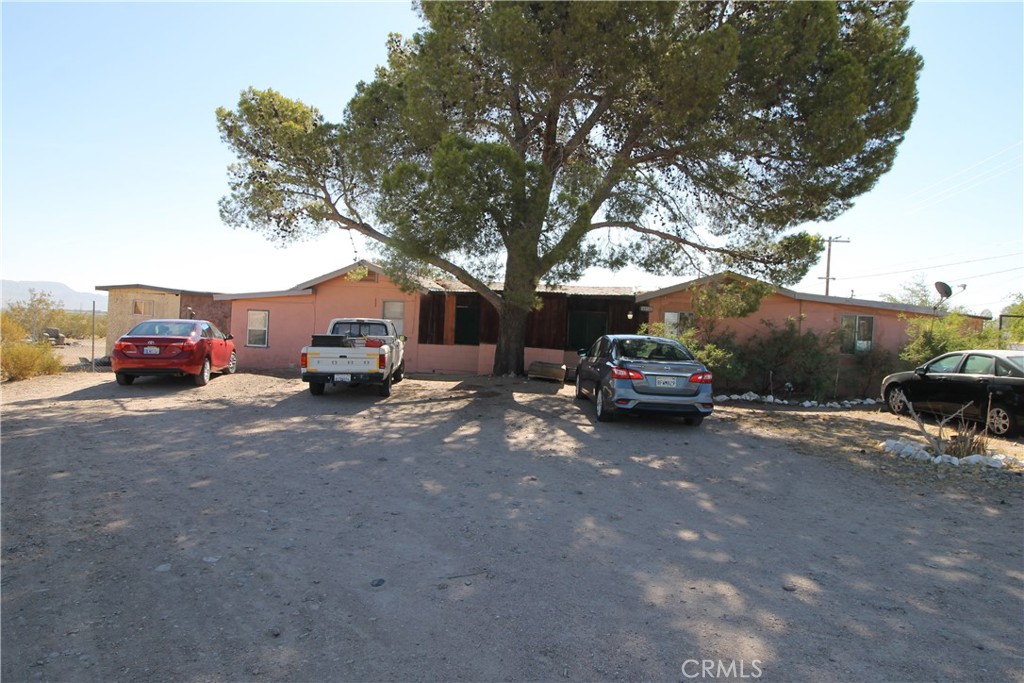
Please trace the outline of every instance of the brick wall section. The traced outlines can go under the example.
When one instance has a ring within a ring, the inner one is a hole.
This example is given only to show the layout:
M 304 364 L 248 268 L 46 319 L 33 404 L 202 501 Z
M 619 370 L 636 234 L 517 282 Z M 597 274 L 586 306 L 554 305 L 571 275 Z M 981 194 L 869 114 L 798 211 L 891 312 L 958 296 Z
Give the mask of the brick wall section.
M 180 317 L 188 318 L 188 306 L 194 310 L 196 319 L 209 320 L 222 331 L 226 333 L 231 330 L 231 301 L 215 301 L 211 294 L 198 294 L 182 293 L 180 303 Z

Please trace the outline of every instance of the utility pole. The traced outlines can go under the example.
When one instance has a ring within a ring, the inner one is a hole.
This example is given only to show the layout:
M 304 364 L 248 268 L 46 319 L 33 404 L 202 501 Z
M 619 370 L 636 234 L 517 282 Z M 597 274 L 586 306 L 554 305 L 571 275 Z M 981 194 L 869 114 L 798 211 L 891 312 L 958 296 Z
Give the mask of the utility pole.
M 851 240 L 835 237 L 827 237 L 826 275 L 824 278 L 817 278 L 825 280 L 825 295 L 829 296 L 830 282 L 833 278 L 830 277 L 831 250 L 833 242 L 838 243 L 849 243 Z

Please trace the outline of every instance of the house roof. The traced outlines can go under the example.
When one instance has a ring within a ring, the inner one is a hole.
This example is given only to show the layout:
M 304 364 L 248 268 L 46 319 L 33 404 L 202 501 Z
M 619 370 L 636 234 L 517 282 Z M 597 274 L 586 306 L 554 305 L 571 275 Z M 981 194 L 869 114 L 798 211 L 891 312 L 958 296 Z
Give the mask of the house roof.
M 570 296 L 585 296 L 609 298 L 614 297 L 627 297 L 632 298 L 636 293 L 636 289 L 631 287 L 605 287 L 570 285 L 552 285 L 541 283 L 536 290 L 538 294 L 552 294 L 561 293 Z M 456 293 L 470 293 L 474 291 L 471 287 L 457 280 L 438 280 L 432 282 L 429 291 Z M 491 282 L 487 285 L 496 291 L 503 291 L 504 282 Z
M 729 271 L 705 276 L 653 291 L 639 292 L 631 287 L 560 285 L 541 284 L 536 291 L 540 294 L 553 294 L 560 293 L 570 296 L 613 298 L 633 298 L 640 303 L 713 282 L 730 279 L 751 283 L 762 281 Z M 360 260 L 347 266 L 298 284 L 288 290 L 233 294 L 214 294 L 214 300 L 227 300 L 311 295 L 317 285 L 346 275 L 362 267 L 386 277 L 384 269 L 377 264 L 366 260 Z M 856 306 L 930 316 L 938 315 L 936 310 L 930 307 L 843 297 L 828 296 L 804 293 L 781 287 L 773 287 L 776 293 L 796 300 L 811 301 L 846 306 Z M 419 290 L 425 292 L 454 293 L 471 293 L 476 291 L 461 281 L 446 279 L 419 279 Z M 503 282 L 490 282 L 488 286 L 497 291 L 503 290 Z M 116 287 L 146 287 L 143 285 L 122 285 Z M 980 316 L 968 314 L 968 317 L 984 319 Z
M 932 316 L 938 315 L 936 309 L 931 307 L 844 297 L 829 296 L 805 293 L 781 287 L 774 287 L 776 293 L 797 300 L 848 306 L 856 306 Z M 753 278 L 729 271 L 706 276 L 657 290 L 639 293 L 636 298 L 637 302 L 647 301 L 713 282 L 731 279 L 749 283 L 762 282 Z M 967 317 L 985 319 L 984 317 L 966 313 Z
M 379 275 L 388 276 L 382 267 L 370 261 L 361 260 L 339 269 L 329 272 L 285 290 L 234 294 L 215 294 L 214 300 L 230 300 L 254 298 L 301 296 L 309 295 L 317 285 L 345 276 L 362 267 Z M 637 289 L 630 287 L 603 287 L 568 285 L 553 285 L 541 284 L 538 288 L 538 293 L 563 293 L 569 296 L 601 297 L 605 298 L 620 297 L 633 297 Z M 460 281 L 448 279 L 425 279 L 421 278 L 417 280 L 421 292 L 454 293 L 471 293 L 476 291 Z M 503 289 L 503 282 L 492 282 L 487 285 L 499 292 Z
M 379 275 L 386 275 L 383 269 L 378 265 L 365 260 L 360 260 L 340 269 L 325 274 L 308 281 L 299 284 L 291 289 L 295 290 L 308 289 L 314 287 L 319 284 L 344 276 L 360 268 L 364 268 Z
M 216 296 L 217 293 L 213 292 L 186 290 L 178 288 L 170 288 L 141 284 L 125 284 L 121 285 L 112 285 L 96 286 L 95 290 L 108 291 L 122 289 L 143 289 L 181 295 L 183 294 L 194 295 L 212 295 Z

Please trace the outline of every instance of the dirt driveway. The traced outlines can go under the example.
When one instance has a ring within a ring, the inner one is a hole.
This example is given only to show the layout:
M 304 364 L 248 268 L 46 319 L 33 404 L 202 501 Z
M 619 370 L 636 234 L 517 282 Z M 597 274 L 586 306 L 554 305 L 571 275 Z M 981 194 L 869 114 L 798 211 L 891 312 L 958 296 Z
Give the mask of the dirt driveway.
M 2 677 L 4 681 L 552 681 L 639 680 L 888 681 L 1024 681 L 1024 489 L 1020 474 L 907 463 L 872 450 L 882 436 L 914 433 L 909 421 L 869 414 L 763 411 L 726 405 L 697 429 L 659 418 L 597 424 L 590 404 L 572 399 L 572 387 L 516 380 L 405 380 L 387 400 L 360 389 L 312 397 L 298 380 L 249 374 L 216 377 L 201 390 L 184 381 L 153 379 L 119 388 L 110 373 L 72 373 L 2 386 Z

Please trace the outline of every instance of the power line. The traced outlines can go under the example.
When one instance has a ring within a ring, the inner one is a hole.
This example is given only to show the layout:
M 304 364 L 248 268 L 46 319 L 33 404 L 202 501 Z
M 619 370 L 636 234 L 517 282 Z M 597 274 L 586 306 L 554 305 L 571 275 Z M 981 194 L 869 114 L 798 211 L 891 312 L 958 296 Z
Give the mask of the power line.
M 965 277 L 950 278 L 959 282 L 962 281 L 969 281 L 991 276 L 1022 270 L 1024 270 L 1024 266 L 1017 267 L 1006 270 Z
M 838 280 L 866 279 L 907 273 L 937 268 L 987 261 L 1019 256 L 1024 252 L 1017 252 L 1015 253 L 957 262 L 927 266 L 915 267 L 904 270 L 856 276 L 848 276 L 840 278 L 832 278 Z M 1011 271 L 1001 271 L 1005 273 Z M 1017 268 L 1010 270 L 1017 270 Z
M 941 201 L 948 199 L 986 183 L 992 179 L 1015 170 L 1021 165 L 1020 160 L 1010 160 L 980 174 L 976 174 L 955 185 L 940 189 L 930 195 L 924 197 L 908 208 L 904 209 L 904 213 L 912 214 L 919 213 L 925 209 Z
M 999 156 L 1005 152 L 1020 146 L 1024 144 L 1023 140 L 1008 146 L 989 156 L 946 177 L 912 192 L 906 195 L 904 199 L 912 198 L 916 195 L 932 189 L 952 179 L 984 164 L 990 160 Z

